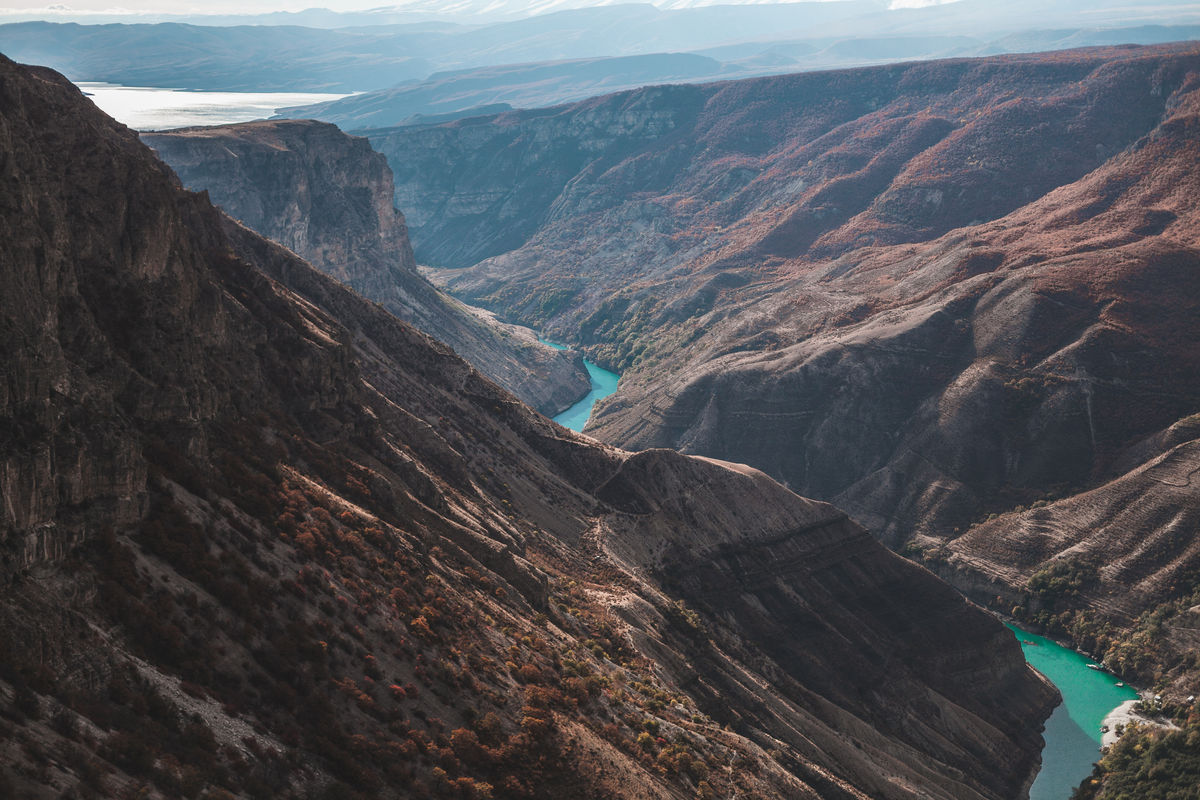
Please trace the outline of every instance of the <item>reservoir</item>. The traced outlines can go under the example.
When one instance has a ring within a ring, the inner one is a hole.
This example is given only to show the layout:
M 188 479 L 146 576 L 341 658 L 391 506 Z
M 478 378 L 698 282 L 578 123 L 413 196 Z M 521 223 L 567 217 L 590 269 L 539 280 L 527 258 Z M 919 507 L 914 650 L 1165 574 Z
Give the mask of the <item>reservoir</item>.
M 1006 622 L 1020 642 L 1027 662 L 1053 682 L 1063 696 L 1063 703 L 1054 710 L 1046 725 L 1042 767 L 1030 791 L 1030 800 L 1069 800 L 1074 789 L 1091 773 L 1094 762 L 1098 760 L 1101 737 L 1100 727 L 1105 717 L 1121 703 L 1139 697 L 1129 686 L 1117 686 L 1119 679 L 1107 672 L 1089 668 L 1087 658 L 1046 638 L 1025 631 Z
M 618 374 L 602 368 L 585 358 L 584 364 L 591 381 L 591 389 L 585 397 L 553 418 L 554 421 L 574 431 L 582 431 L 590 416 L 595 403 L 616 391 L 619 378 Z M 565 346 L 542 339 L 543 343 L 560 350 L 568 349 Z
M 346 94 L 272 92 L 244 92 L 198 91 L 144 87 L 135 87 L 93 82 L 78 82 L 77 86 L 88 95 L 97 107 L 118 121 L 135 130 L 159 130 L 189 126 L 230 124 L 268 118 L 280 108 L 339 99 Z

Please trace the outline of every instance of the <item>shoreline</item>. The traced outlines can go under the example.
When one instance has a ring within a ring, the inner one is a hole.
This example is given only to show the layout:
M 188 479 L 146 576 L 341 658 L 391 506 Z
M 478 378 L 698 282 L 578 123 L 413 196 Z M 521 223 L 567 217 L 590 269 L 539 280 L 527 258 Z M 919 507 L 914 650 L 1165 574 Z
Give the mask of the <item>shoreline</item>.
M 1141 700 L 1129 700 L 1122 703 L 1104 718 L 1104 724 L 1108 729 L 1102 733 L 1101 749 L 1105 750 L 1118 741 L 1119 736 L 1116 730 L 1117 725 L 1125 726 L 1133 722 L 1143 725 L 1165 729 L 1179 729 L 1174 723 L 1148 717 L 1134 710 L 1134 706 Z

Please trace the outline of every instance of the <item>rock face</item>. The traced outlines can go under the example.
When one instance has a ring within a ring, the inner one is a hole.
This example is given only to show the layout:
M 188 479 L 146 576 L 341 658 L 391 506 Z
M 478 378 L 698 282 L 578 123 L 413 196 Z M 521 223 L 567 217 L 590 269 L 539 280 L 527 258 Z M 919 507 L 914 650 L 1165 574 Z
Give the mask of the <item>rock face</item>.
M 6 706 L 0 790 L 5 796 L 231 794 L 282 797 L 638 797 L 1007 798 L 1017 796 L 1037 758 L 1040 726 L 1054 693 L 1025 666 L 1012 636 L 924 570 L 892 555 L 832 506 L 801 499 L 756 470 L 659 451 L 632 455 L 571 433 L 529 410 L 440 345 L 186 191 L 134 134 L 104 117 L 62 76 L 0 60 L 0 269 L 0 338 L 4 359 L 0 599 L 0 698 Z
M 579 356 L 543 346 L 528 330 L 501 323 L 444 296 L 417 273 L 403 215 L 392 206 L 392 176 L 383 157 L 372 151 L 367 140 L 345 135 L 333 125 L 305 120 L 250 123 L 144 134 L 143 139 L 169 164 L 189 188 L 208 191 L 214 202 L 255 231 L 286 246 L 316 266 L 446 344 L 516 396 L 549 416 L 559 412 L 587 393 L 590 383 Z

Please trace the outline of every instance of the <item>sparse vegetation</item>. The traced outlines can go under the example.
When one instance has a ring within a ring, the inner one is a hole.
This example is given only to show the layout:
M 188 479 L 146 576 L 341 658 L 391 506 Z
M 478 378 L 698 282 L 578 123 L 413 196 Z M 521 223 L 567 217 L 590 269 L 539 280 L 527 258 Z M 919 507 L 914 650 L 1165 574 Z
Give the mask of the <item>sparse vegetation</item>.
M 1181 730 L 1165 730 L 1134 724 L 1126 726 L 1120 738 L 1102 757 L 1091 776 L 1072 794 L 1072 800 L 1195 800 L 1200 797 L 1200 719 L 1194 713 Z

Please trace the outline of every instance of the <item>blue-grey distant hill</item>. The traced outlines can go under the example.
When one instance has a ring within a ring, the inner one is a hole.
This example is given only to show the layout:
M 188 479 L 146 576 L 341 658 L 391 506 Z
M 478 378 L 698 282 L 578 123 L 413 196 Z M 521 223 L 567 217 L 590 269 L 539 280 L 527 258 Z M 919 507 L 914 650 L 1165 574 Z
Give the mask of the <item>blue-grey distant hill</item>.
M 409 19 L 393 9 L 345 16 L 354 27 L 323 28 L 282 25 L 215 26 L 179 23 L 88 25 L 34 22 L 0 25 L 0 51 L 21 62 L 49 65 L 77 81 L 103 81 L 125 85 L 213 90 L 364 92 L 395 89 L 403 99 L 397 111 L 384 114 L 377 98 L 360 101 L 377 105 L 370 124 L 396 124 L 415 114 L 457 113 L 474 106 L 501 103 L 528 105 L 560 102 L 628 86 L 923 59 L 1125 43 L 1147 44 L 1197 37 L 1200 8 L 1193 0 L 1160 0 L 1152 5 L 1129 4 L 1126 0 L 1066 0 L 1052 5 L 1026 0 L 1003 4 L 966 0 L 931 8 L 890 10 L 882 0 L 832 1 L 662 9 L 646 3 L 574 9 L 496 22 L 481 18 L 368 25 L 363 21 Z M 500 65 L 520 65 L 467 78 L 438 75 L 453 71 L 493 69 Z M 687 53 L 721 62 L 719 66 L 684 61 Z M 432 95 L 436 87 L 466 91 L 469 96 Z M 278 18 L 335 20 L 330 13 Z M 570 69 L 550 62 L 576 62 Z M 619 59 L 654 56 L 644 61 Z
M 427 75 L 436 68 L 420 56 L 400 35 L 326 30 L 287 26 L 208 27 L 174 23 L 95 26 L 31 22 L 0 26 L 0 51 L 19 62 L 50 66 L 75 81 L 101 81 L 125 85 L 204 90 L 344 92 L 380 88 Z
M 1070 29 L 1024 31 L 992 39 L 944 35 L 842 38 L 834 37 L 750 42 L 714 47 L 692 53 L 672 53 L 491 66 L 437 73 L 423 81 L 408 81 L 390 88 L 366 92 L 324 103 L 280 109 L 278 118 L 312 118 L 331 122 L 346 130 L 377 129 L 401 125 L 432 124 L 462 117 L 496 113 L 513 108 L 539 108 L 651 84 L 694 83 L 800 71 L 940 58 L 963 57 L 1125 43 L 1152 44 L 1200 37 L 1200 26 L 1141 26 L 1134 28 L 1086 30 Z
M 280 110 L 280 117 L 314 118 L 332 122 L 347 130 L 387 127 L 407 123 L 429 124 L 469 113 L 492 113 L 512 107 L 534 108 L 650 84 L 712 80 L 733 75 L 735 69 L 714 59 L 694 54 L 654 54 L 650 55 L 498 66 L 434 74 L 429 79 L 318 104 Z
M 51 66 L 73 80 L 103 81 L 131 85 L 203 89 L 301 91 L 362 91 L 393 86 L 405 80 L 425 78 L 440 71 L 507 64 L 687 51 L 739 41 L 805 36 L 881 8 L 875 0 L 849 0 L 845 2 L 752 6 L 720 6 L 664 12 L 647 3 L 578 9 L 492 24 L 423 23 L 322 29 L 293 26 L 203 26 L 177 23 L 89 25 L 37 22 L 0 25 L 0 50 L 15 60 Z

